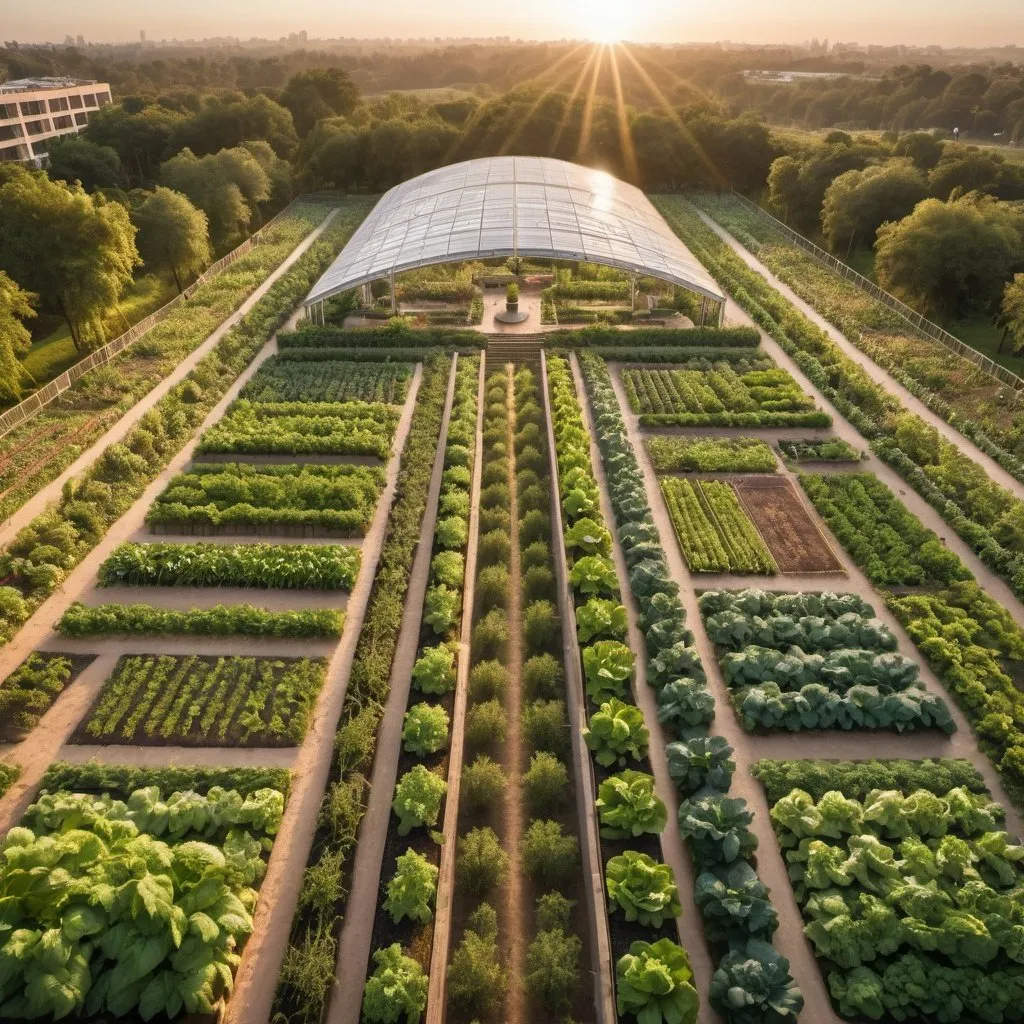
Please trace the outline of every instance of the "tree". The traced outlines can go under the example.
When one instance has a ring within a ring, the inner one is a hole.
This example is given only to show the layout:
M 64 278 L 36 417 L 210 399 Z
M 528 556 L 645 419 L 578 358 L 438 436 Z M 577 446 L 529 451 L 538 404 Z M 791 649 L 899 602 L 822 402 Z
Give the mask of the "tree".
M 101 146 L 109 146 L 117 152 L 124 170 L 133 183 L 143 184 L 156 178 L 160 162 L 165 156 L 172 133 L 182 120 L 181 115 L 158 105 L 147 106 L 137 113 L 129 113 L 120 106 L 108 105 L 92 114 L 83 135 L 89 140 Z
M 942 317 L 960 317 L 992 310 L 1002 293 L 1004 284 L 1024 263 L 1024 214 L 1011 205 L 974 192 L 946 203 L 932 198 L 919 203 L 912 214 L 898 222 L 885 224 L 878 231 L 875 267 L 878 283 L 924 314 Z
M 975 147 L 950 147 L 930 173 L 929 182 L 931 192 L 936 198 L 944 200 L 949 199 L 953 191 L 958 188 L 964 191 L 982 191 L 993 195 L 997 193 L 1002 179 L 1004 163 L 1001 155 L 981 150 Z
M 182 194 L 164 187 L 157 187 L 134 213 L 133 219 L 138 230 L 137 241 L 139 252 L 148 267 L 160 267 L 171 272 L 179 293 L 184 289 L 182 281 L 199 272 L 212 261 L 209 241 L 207 217 Z
M 922 171 L 929 171 L 936 166 L 942 156 L 944 149 L 944 143 L 931 133 L 923 132 L 913 132 L 902 135 L 897 142 L 894 150 L 895 155 L 909 157 L 916 168 Z
M 107 201 L 100 192 L 90 197 L 80 186 L 51 181 L 44 173 L 18 169 L 6 172 L 0 186 L 0 268 L 13 275 L 22 286 L 39 294 L 44 307 L 61 313 L 69 326 L 77 350 L 88 351 L 104 342 L 103 317 L 117 302 L 140 260 L 134 243 L 135 229 L 122 205 Z
M 20 398 L 22 381 L 28 375 L 19 359 L 28 352 L 32 338 L 21 321 L 35 316 L 33 305 L 34 296 L 20 288 L 6 273 L 0 270 L 0 394 L 5 398 L 15 400 Z
M 769 201 L 790 225 L 806 233 L 813 233 L 818 229 L 825 192 L 834 179 L 848 170 L 863 169 L 868 163 L 869 153 L 864 147 L 854 144 L 852 139 L 844 132 L 833 132 L 826 140 L 826 144 L 812 151 L 807 158 L 800 160 L 793 157 L 781 157 L 772 163 L 768 178 Z
M 1003 332 L 999 347 L 1000 353 L 1006 340 L 1010 340 L 1012 353 L 1016 355 L 1024 353 L 1024 273 L 1018 273 L 1005 285 L 997 325 L 1001 327 Z
M 113 147 L 98 145 L 82 135 L 70 135 L 52 141 L 49 146 L 47 172 L 52 179 L 68 182 L 79 181 L 85 190 L 91 192 L 99 188 L 116 186 L 122 179 L 121 161 Z
M 872 244 L 877 230 L 884 222 L 899 220 L 911 212 L 927 193 L 923 175 L 908 162 L 900 160 L 884 165 L 848 171 L 836 178 L 826 191 L 822 209 L 822 229 L 828 246 L 834 253 L 843 250 L 848 254 L 855 246 Z
M 217 249 L 225 249 L 244 235 L 251 222 L 259 204 L 270 198 L 270 182 L 265 172 L 250 152 L 237 148 L 198 158 L 188 148 L 161 165 L 161 179 L 167 187 L 182 193 L 207 216 L 210 238 Z
M 168 143 L 167 152 L 169 156 L 187 148 L 199 156 L 209 155 L 223 149 L 237 147 L 247 140 L 261 140 L 266 142 L 278 157 L 291 157 L 298 140 L 290 111 L 261 93 L 249 98 L 235 92 L 222 96 L 206 96 L 198 112 L 178 122 Z
M 303 137 L 308 134 L 317 121 L 337 115 L 347 115 L 353 112 L 361 101 L 359 90 L 347 72 L 339 68 L 317 68 L 292 75 L 281 94 L 280 101 L 291 113 L 297 132 Z
M 276 155 L 269 143 L 261 140 L 240 142 L 241 148 L 250 153 L 264 171 L 270 182 L 271 191 L 270 204 L 273 209 L 282 208 L 292 199 L 294 192 L 292 182 L 291 166 L 287 161 Z

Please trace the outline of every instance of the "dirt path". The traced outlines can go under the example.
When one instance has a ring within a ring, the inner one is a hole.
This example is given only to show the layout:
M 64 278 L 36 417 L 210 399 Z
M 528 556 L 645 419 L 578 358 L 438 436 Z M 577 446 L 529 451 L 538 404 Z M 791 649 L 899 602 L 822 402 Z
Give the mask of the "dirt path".
M 693 864 L 677 826 L 679 801 L 677 793 L 669 775 L 665 748 L 668 737 L 658 720 L 655 690 L 646 682 L 647 651 L 645 637 L 636 623 L 640 613 L 630 586 L 626 562 L 617 534 L 604 465 L 596 440 L 597 435 L 586 391 L 577 360 L 574 354 L 571 358 L 572 370 L 585 426 L 590 437 L 591 459 L 600 493 L 600 511 L 613 536 L 613 557 L 623 602 L 627 610 L 629 622 L 628 645 L 637 654 L 632 691 L 650 734 L 648 754 L 655 779 L 655 791 L 668 810 L 668 822 L 660 837 L 663 861 L 673 868 L 683 912 L 676 920 L 680 943 L 687 952 L 694 975 L 694 982 L 701 999 L 700 1021 L 704 1024 L 720 1021 L 708 1003 L 708 990 L 715 969 L 704 933 L 701 915 L 693 899 L 695 876 Z
M 441 853 L 435 903 L 434 927 L 430 966 L 426 1024 L 441 1024 L 445 1018 L 447 969 L 451 935 L 460 794 L 464 752 L 464 737 L 468 698 L 477 555 L 479 532 L 478 526 L 483 456 L 482 426 L 485 407 L 486 353 L 481 351 L 477 401 L 477 418 L 471 490 L 469 531 L 464 570 L 463 613 L 458 647 L 455 697 L 451 720 L 451 735 L 448 759 L 449 766 L 442 832 Z
M 552 522 L 552 551 L 563 637 L 567 713 L 576 786 L 576 797 L 587 908 L 597 1024 L 615 1024 L 617 1018 L 613 990 L 614 965 L 612 959 L 604 874 L 595 808 L 596 790 L 594 771 L 589 749 L 583 739 L 583 731 L 587 725 L 586 703 L 572 592 L 568 580 L 568 565 L 564 536 L 556 445 L 547 376 L 545 355 L 542 350 L 539 386 L 542 394 L 546 425 L 550 470 Z
M 349 896 L 339 941 L 335 977 L 325 1024 L 359 1024 L 365 978 L 369 964 L 382 867 L 401 752 L 401 736 L 411 688 L 411 675 L 416 656 L 429 578 L 432 549 L 458 361 L 457 353 L 452 362 L 447 395 L 426 505 L 404 605 L 402 621 L 390 673 L 388 695 L 378 735 L 367 806 L 359 829 L 349 887 Z
M 59 497 L 65 482 L 83 472 L 111 444 L 123 439 L 147 412 L 152 408 L 204 358 L 233 326 L 267 293 L 276 281 L 288 271 L 335 219 L 339 211 L 335 208 L 292 252 L 241 305 L 197 348 L 182 360 L 174 370 L 146 395 L 137 402 L 107 431 L 88 448 L 62 473 L 39 491 L 0 526 L 0 547 L 7 545 L 19 531 L 40 513 L 51 502 Z
M 744 732 L 729 702 L 729 693 L 698 609 L 696 589 L 711 589 L 705 577 L 690 574 L 678 546 L 667 509 L 635 415 L 630 411 L 620 379 L 614 373 L 611 378 L 629 436 L 645 476 L 649 501 L 673 578 L 679 583 L 687 617 L 718 709 L 711 731 L 726 738 L 734 748 L 737 772 L 729 795 L 744 797 L 755 814 L 752 830 L 758 835 L 758 873 L 770 889 L 781 921 L 775 944 L 790 959 L 792 972 L 805 994 L 804 1018 L 816 1022 L 838 1021 L 812 950 L 802 931 L 802 920 L 771 825 L 764 791 L 750 773 L 750 765 L 762 758 L 836 758 L 961 757 L 970 760 L 978 769 L 995 798 L 1007 811 L 1007 826 L 1012 833 L 1020 831 L 1020 820 L 988 759 L 980 752 L 966 720 L 862 572 L 852 562 L 811 507 L 810 512 L 842 561 L 848 578 L 803 578 L 798 586 L 792 577 L 756 578 L 716 577 L 733 588 L 745 585 L 767 586 L 779 590 L 835 590 L 857 594 L 874 606 L 877 615 L 896 635 L 901 651 L 920 663 L 922 684 L 945 698 L 958 729 L 951 738 L 931 730 L 902 734 L 879 731 L 844 732 L 838 731 L 755 736 Z M 780 472 L 793 475 L 785 466 Z
M 387 470 L 387 481 L 368 533 L 359 578 L 350 596 L 344 632 L 328 668 L 327 678 L 319 698 L 313 722 L 294 766 L 292 791 L 272 853 L 254 916 L 255 929 L 245 948 L 224 1020 L 227 1024 L 254 1024 L 269 1021 L 280 968 L 288 946 L 291 925 L 316 828 L 319 807 L 329 776 L 335 733 L 340 716 L 355 651 L 368 603 L 395 492 L 402 453 L 407 438 L 422 377 L 422 364 L 418 364 L 404 407 Z
M 108 764 L 158 768 L 176 766 L 232 768 L 265 767 L 292 769 L 297 760 L 300 748 L 296 747 L 191 747 L 169 746 L 137 746 L 118 744 L 99 745 L 67 744 L 60 749 L 58 759 L 74 763 L 84 763 L 93 760 Z
M 521 845 L 524 833 L 524 796 L 522 789 L 524 758 L 521 718 L 522 707 L 523 623 L 522 590 L 515 438 L 516 420 L 514 366 L 510 363 L 506 368 L 508 379 L 507 407 L 508 411 L 509 509 L 511 520 L 511 544 L 509 574 L 510 594 L 508 621 L 510 634 L 506 707 L 508 726 L 505 763 L 506 783 L 503 813 L 504 845 L 509 857 L 509 880 L 506 892 L 507 905 L 501 910 L 506 919 L 508 989 L 504 1018 L 505 1024 L 527 1024 L 524 982 L 526 948 L 529 942 L 528 909 L 525 904 Z

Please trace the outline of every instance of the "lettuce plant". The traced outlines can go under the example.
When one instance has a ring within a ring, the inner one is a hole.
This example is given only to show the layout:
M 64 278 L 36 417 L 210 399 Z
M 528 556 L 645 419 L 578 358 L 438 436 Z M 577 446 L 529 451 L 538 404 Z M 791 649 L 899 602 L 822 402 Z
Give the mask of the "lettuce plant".
M 451 648 L 445 644 L 424 649 L 420 657 L 415 663 L 412 670 L 413 683 L 421 692 L 431 694 L 443 694 L 449 692 L 455 685 L 455 657 Z
M 581 594 L 588 595 L 615 597 L 618 593 L 618 579 L 612 559 L 598 555 L 589 555 L 577 559 L 572 566 L 569 577 L 572 587 Z
M 722 736 L 705 735 L 682 741 L 673 742 L 665 746 L 669 773 L 682 795 L 689 795 L 706 786 L 723 793 L 728 792 L 736 765 L 732 759 L 733 749 Z
M 627 615 L 625 607 L 616 601 L 607 599 L 592 598 L 576 609 L 577 633 L 580 643 L 587 644 L 597 639 L 611 639 L 622 640 L 627 634 Z
M 616 963 L 616 989 L 617 1011 L 620 1017 L 628 1013 L 636 1017 L 640 1024 L 696 1024 L 699 1007 L 699 997 L 692 983 L 692 973 L 685 951 L 666 937 L 652 944 L 644 941 L 632 942 L 629 951 Z
M 607 528 L 600 523 L 590 518 L 585 517 L 577 520 L 573 526 L 565 532 L 565 542 L 567 550 L 579 552 L 583 555 L 598 555 L 609 556 L 611 552 L 611 535 Z
M 433 918 L 432 904 L 436 894 L 438 869 L 423 856 L 410 848 L 396 859 L 396 871 L 387 886 L 387 895 L 384 906 L 395 924 L 407 917 L 414 921 L 425 923 Z
M 606 869 L 606 883 L 612 912 L 622 908 L 627 922 L 635 921 L 645 926 L 659 929 L 666 920 L 679 916 L 682 910 L 672 870 L 668 865 L 656 861 L 647 854 L 627 850 L 622 854 L 609 859 Z
M 739 859 L 747 859 L 757 847 L 757 837 L 748 829 L 753 817 L 744 799 L 715 795 L 683 801 L 679 809 L 679 826 L 683 837 L 690 840 L 698 865 L 730 863 Z
M 803 996 L 789 973 L 789 961 L 775 950 L 769 943 L 758 939 L 750 939 L 744 947 L 731 950 L 720 962 L 711 982 L 709 997 L 711 1004 L 729 1024 L 784 1024 L 788 1021 L 795 1021 L 803 1007 Z
M 647 754 L 649 732 L 639 708 L 613 697 L 602 704 L 589 720 L 589 727 L 584 730 L 583 737 L 587 745 L 591 749 L 598 764 L 608 768 L 615 763 L 624 768 L 629 758 L 639 760 Z
M 606 779 L 600 784 L 596 805 L 602 827 L 601 836 L 608 839 L 624 839 L 650 833 L 659 834 L 664 828 L 667 821 L 667 809 L 654 790 L 655 784 L 653 776 L 635 770 L 627 769 Z
M 447 742 L 449 726 L 449 716 L 442 706 L 421 702 L 408 710 L 405 716 L 402 736 L 404 749 L 422 758 L 441 749 Z
M 424 604 L 424 621 L 440 636 L 446 636 L 457 623 L 462 607 L 462 597 L 461 588 L 450 588 L 445 585 L 431 586 L 426 592 Z
M 363 1019 L 374 1024 L 415 1024 L 420 1020 L 427 1003 L 428 979 L 419 964 L 413 959 L 403 954 L 401 946 L 396 942 L 376 951 L 373 956 L 376 968 L 367 980 L 364 992 L 362 1011 Z
M 636 658 L 628 646 L 616 640 L 603 640 L 583 649 L 582 653 L 586 682 L 586 691 L 591 700 L 599 704 L 611 697 L 621 697 L 625 694 L 627 681 L 631 678 Z
M 398 819 L 398 835 L 407 835 L 413 827 L 425 825 L 434 826 L 438 819 L 441 803 L 447 790 L 447 786 L 445 781 L 422 765 L 416 765 L 397 782 L 393 804 L 393 809 Z

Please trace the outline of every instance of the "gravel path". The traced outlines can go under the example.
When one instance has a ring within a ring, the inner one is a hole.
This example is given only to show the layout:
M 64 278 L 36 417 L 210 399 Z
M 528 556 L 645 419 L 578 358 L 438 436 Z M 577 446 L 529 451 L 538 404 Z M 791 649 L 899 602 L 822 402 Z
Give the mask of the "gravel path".
M 287 947 L 303 876 L 313 842 L 320 803 L 327 784 L 333 752 L 334 739 L 358 639 L 367 607 L 396 486 L 400 463 L 422 377 L 422 365 L 418 363 L 400 421 L 387 470 L 387 481 L 368 534 L 359 578 L 351 594 L 343 636 L 333 655 L 310 729 L 294 765 L 292 790 L 274 846 L 254 916 L 255 930 L 246 945 L 236 977 L 235 989 L 224 1016 L 224 1024 L 256 1024 L 270 1019 L 278 975 Z
M 822 577 L 800 578 L 798 586 L 794 577 L 716 577 L 717 581 L 734 588 L 746 585 L 765 586 L 780 590 L 836 590 L 857 594 L 873 604 L 877 615 L 896 634 L 901 651 L 920 663 L 922 684 L 945 697 L 958 728 L 951 738 L 934 731 L 902 734 L 879 731 L 846 732 L 837 731 L 757 736 L 744 732 L 729 702 L 729 692 L 698 610 L 696 589 L 710 589 L 707 577 L 691 575 L 683 558 L 635 414 L 631 413 L 619 375 L 612 373 L 612 380 L 627 430 L 645 476 L 650 504 L 673 578 L 680 584 L 681 596 L 718 711 L 711 731 L 725 737 L 734 748 L 737 771 L 730 794 L 744 797 L 755 814 L 752 830 L 758 835 L 758 874 L 772 890 L 772 899 L 781 917 L 775 945 L 790 959 L 792 972 L 806 997 L 805 1019 L 815 1022 L 838 1021 L 810 945 L 802 933 L 802 920 L 771 825 L 764 791 L 749 772 L 751 764 L 766 757 L 799 759 L 816 758 L 962 757 L 973 761 L 996 799 L 1007 811 L 1008 830 L 1020 832 L 1020 820 L 988 759 L 979 750 L 970 727 L 937 678 L 919 656 L 911 641 L 862 572 L 853 564 L 812 508 L 811 514 L 843 562 L 848 578 Z M 802 382 L 809 391 L 819 397 L 807 382 Z M 792 475 L 784 466 L 781 472 Z
M 174 370 L 146 395 L 137 402 L 105 433 L 88 448 L 58 477 L 40 490 L 0 526 L 0 547 L 7 546 L 18 532 L 60 495 L 65 482 L 81 474 L 111 444 L 123 439 L 145 414 L 152 408 L 204 358 L 224 336 L 270 289 L 314 243 L 335 219 L 339 211 L 335 208 L 292 252 L 241 305 L 197 348 L 182 360 Z
M 404 605 L 403 616 L 389 679 L 389 691 L 378 735 L 368 801 L 359 829 L 349 887 L 349 895 L 339 940 L 335 978 L 326 1019 L 327 1024 L 359 1024 L 364 985 L 369 964 L 382 867 L 391 815 L 391 807 L 401 754 L 401 736 L 411 688 L 411 674 L 416 657 L 430 572 L 430 564 L 458 360 L 457 353 L 452 362 L 447 395 L 426 505 Z
M 646 670 L 647 652 L 645 637 L 637 625 L 639 609 L 630 587 L 625 559 L 618 537 L 602 457 L 596 442 L 597 436 L 586 391 L 575 354 L 571 358 L 572 370 L 586 428 L 590 436 L 591 458 L 600 492 L 601 513 L 611 530 L 613 541 L 613 555 L 620 589 L 629 620 L 628 646 L 637 654 L 632 692 L 650 733 L 649 753 L 657 794 L 665 804 L 668 812 L 668 822 L 660 837 L 663 860 L 673 869 L 683 909 L 677 923 L 680 942 L 688 954 L 694 974 L 694 982 L 701 999 L 700 1021 L 704 1024 L 720 1020 L 708 1004 L 708 988 L 715 969 L 705 937 L 701 916 L 693 898 L 695 875 L 692 859 L 685 847 L 677 825 L 679 804 L 678 795 L 669 775 L 665 748 L 667 740 L 664 729 L 657 719 L 656 691 L 647 684 Z M 637 436 L 632 438 L 635 449 L 642 448 Z

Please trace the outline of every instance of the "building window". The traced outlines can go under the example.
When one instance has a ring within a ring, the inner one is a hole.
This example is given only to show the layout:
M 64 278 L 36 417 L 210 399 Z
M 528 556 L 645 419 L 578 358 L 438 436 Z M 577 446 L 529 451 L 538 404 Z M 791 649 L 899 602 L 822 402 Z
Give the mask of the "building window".
M 86 107 L 94 107 L 97 105 L 96 98 L 95 94 L 84 94 L 82 98 L 84 103 Z
M 49 119 L 41 119 L 34 121 L 26 122 L 26 128 L 28 136 L 33 136 L 42 134 L 51 130 Z
M 88 124 L 88 115 L 83 112 L 79 112 L 75 113 L 74 117 L 76 125 L 81 126 Z
M 32 151 L 34 156 L 39 156 L 47 154 L 48 144 L 48 140 L 43 139 L 37 141 L 32 144 Z
M 72 95 L 69 97 L 70 109 L 81 109 L 83 105 L 81 95 Z
M 19 117 L 19 113 L 17 104 L 8 104 L 0 103 L 0 119 L 11 119 Z
M 37 100 L 35 101 L 25 101 L 20 104 L 21 112 L 23 116 L 31 116 L 46 113 L 45 101 Z
M 59 97 L 54 99 L 49 100 L 49 109 L 50 113 L 69 110 L 67 97 Z
M 104 106 L 110 104 L 111 100 L 111 97 L 109 92 L 97 94 L 97 100 L 99 106 Z
M 63 130 L 73 128 L 73 121 L 71 115 L 61 115 L 53 119 L 53 125 L 55 130 Z
M 0 141 L 6 141 L 11 139 L 23 137 L 23 132 L 19 123 L 14 125 L 0 126 Z
M 22 145 L 16 145 L 0 148 L 0 162 L 23 161 L 27 156 L 26 148 Z

